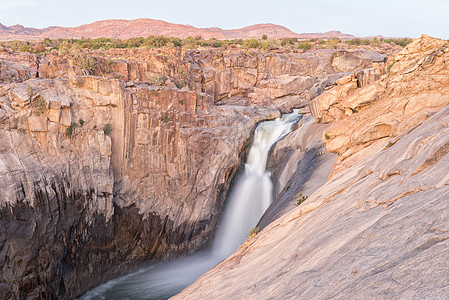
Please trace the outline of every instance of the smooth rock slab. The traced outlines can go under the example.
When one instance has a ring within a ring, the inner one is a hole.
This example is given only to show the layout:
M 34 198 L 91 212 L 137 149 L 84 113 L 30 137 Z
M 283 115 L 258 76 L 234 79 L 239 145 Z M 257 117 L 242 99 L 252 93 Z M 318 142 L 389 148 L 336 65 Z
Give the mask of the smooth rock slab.
M 271 224 L 252 240 L 241 247 L 236 253 L 207 273 L 173 299 L 446 299 L 449 295 L 449 259 L 449 200 L 449 158 L 447 147 L 449 140 L 449 106 L 433 117 L 396 141 L 368 157 L 363 161 L 339 173 L 298 207 Z

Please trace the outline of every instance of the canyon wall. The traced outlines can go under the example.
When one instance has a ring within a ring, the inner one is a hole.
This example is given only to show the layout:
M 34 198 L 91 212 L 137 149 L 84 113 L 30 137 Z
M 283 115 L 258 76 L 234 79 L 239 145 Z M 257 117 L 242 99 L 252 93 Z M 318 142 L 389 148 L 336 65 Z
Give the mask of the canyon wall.
M 241 163 L 254 128 L 259 121 L 276 118 L 283 111 L 302 106 L 305 112 L 310 100 L 336 84 L 337 80 L 367 67 L 378 68 L 386 56 L 370 51 L 341 51 L 329 50 L 306 53 L 249 51 L 240 49 L 188 51 L 184 49 L 134 50 L 113 50 L 91 53 L 80 52 L 76 54 L 52 52 L 43 56 L 10 53 L 4 48 L 0 55 L 0 209 L 1 213 L 0 242 L 0 295 L 2 299 L 72 298 L 108 279 L 122 274 L 151 260 L 174 258 L 207 246 L 213 233 L 230 185 Z M 94 66 L 91 70 L 79 63 L 80 56 L 94 59 Z
M 338 154 L 329 181 L 309 196 L 305 202 L 281 216 L 247 242 L 229 258 L 211 270 L 173 299 L 354 299 L 439 299 L 449 296 L 447 281 L 449 239 L 447 221 L 448 217 L 449 115 L 449 42 L 425 36 L 413 42 L 387 62 L 386 74 L 371 84 L 359 84 L 355 76 L 344 77 L 337 86 L 311 101 L 310 106 L 313 115 L 325 128 L 322 137 L 328 151 Z

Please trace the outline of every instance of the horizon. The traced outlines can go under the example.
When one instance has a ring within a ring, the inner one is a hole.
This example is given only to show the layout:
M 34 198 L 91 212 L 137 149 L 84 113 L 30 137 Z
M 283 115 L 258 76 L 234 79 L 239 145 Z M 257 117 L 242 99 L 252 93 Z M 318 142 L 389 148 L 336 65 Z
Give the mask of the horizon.
M 20 25 L 40 29 L 52 26 L 65 27 L 75 27 L 100 21 L 115 19 L 125 20 L 144 19 L 154 19 L 177 24 L 189 25 L 199 28 L 219 27 L 226 30 L 237 29 L 254 25 L 270 23 L 283 26 L 296 33 L 317 33 L 333 31 L 339 31 L 359 37 L 367 37 L 381 35 L 387 37 L 408 37 L 415 38 L 423 34 L 445 39 L 449 39 L 449 20 L 445 15 L 449 8 L 449 0 L 429 0 L 425 6 L 416 0 L 401 0 L 391 1 L 381 0 L 375 3 L 344 0 L 334 3 L 330 0 L 304 1 L 291 1 L 281 0 L 274 6 L 267 0 L 252 0 L 246 1 L 230 0 L 225 3 L 211 3 L 205 0 L 193 0 L 189 2 L 174 0 L 161 3 L 157 1 L 130 0 L 124 6 L 121 0 L 81 0 L 75 3 L 71 1 L 41 0 L 0 0 L 1 11 L 0 16 L 0 23 L 6 26 Z

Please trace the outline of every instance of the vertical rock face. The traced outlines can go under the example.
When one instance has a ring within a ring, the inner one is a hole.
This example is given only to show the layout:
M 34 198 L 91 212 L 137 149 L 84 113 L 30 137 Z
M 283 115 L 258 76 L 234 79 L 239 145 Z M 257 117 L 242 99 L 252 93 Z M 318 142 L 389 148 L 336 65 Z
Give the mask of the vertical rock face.
M 422 299 L 444 297 L 449 294 L 447 281 L 449 238 L 448 232 L 449 192 L 449 127 L 448 76 L 449 42 L 423 36 L 410 44 L 389 62 L 389 73 L 378 81 L 361 88 L 354 87 L 355 77 L 346 79 L 337 86 L 312 101 L 312 112 L 322 122 L 333 121 L 323 134 L 327 149 L 338 154 L 333 175 L 328 182 L 311 195 L 305 202 L 272 223 L 230 257 L 203 276 L 173 299 L 388 299 L 417 298 Z M 332 108 L 338 109 L 342 114 L 331 115 Z
M 0 290 L 2 298 L 23 297 L 72 297 L 111 276 L 119 274 L 140 260 L 181 254 L 197 249 L 206 242 L 215 223 L 231 178 L 240 163 L 239 152 L 257 121 L 279 115 L 276 110 L 210 106 L 210 98 L 204 94 L 159 88 L 138 87 L 126 89 L 116 80 L 87 77 L 80 77 L 69 80 L 35 80 L 2 86 L 1 103 L 2 120 L 0 134 L 2 227 L 0 234 L 2 240 L 1 259 L 3 285 Z
M 319 51 L 307 54 L 230 50 L 186 51 L 180 48 L 154 52 L 139 50 L 109 50 L 105 58 L 95 57 L 94 76 L 82 75 L 88 73 L 75 63 L 73 57 L 53 52 L 44 56 L 1 53 L 0 78 L 0 289 L 1 299 L 72 298 L 107 279 L 121 274 L 152 259 L 165 259 L 192 252 L 206 245 L 211 237 L 229 186 L 241 162 L 241 156 L 257 122 L 279 116 L 280 111 L 302 106 L 346 74 L 332 68 L 333 51 Z M 163 82 L 164 87 L 148 85 L 152 75 Z M 364 60 L 362 64 L 351 69 L 352 73 L 376 62 Z M 365 52 L 355 51 L 350 54 L 357 57 Z

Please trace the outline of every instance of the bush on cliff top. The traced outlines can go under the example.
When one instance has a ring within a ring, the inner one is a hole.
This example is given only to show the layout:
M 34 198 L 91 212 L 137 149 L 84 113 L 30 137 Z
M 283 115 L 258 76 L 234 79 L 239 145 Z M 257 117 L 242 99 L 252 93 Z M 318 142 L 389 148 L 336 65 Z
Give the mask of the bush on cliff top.
M 88 74 L 92 75 L 94 72 L 97 64 L 95 60 L 92 56 L 88 55 L 84 55 L 79 53 L 75 53 L 74 57 L 74 61 L 75 65 L 79 67 L 83 70 L 85 70 Z
M 124 40 L 118 39 L 104 38 L 88 39 L 84 38 L 78 39 L 53 39 L 45 38 L 44 40 L 32 42 L 28 41 L 5 41 L 0 44 L 6 47 L 13 52 L 25 52 L 41 54 L 56 49 L 62 51 L 66 51 L 79 49 L 104 50 L 122 48 L 141 48 L 184 47 L 190 49 L 195 49 L 199 47 L 220 47 L 234 45 L 241 45 L 246 48 L 257 48 L 280 47 L 304 49 L 308 51 L 307 47 L 311 47 L 317 46 L 328 48 L 336 48 L 339 41 L 335 39 L 311 39 L 307 41 L 300 41 L 296 38 L 290 38 L 270 39 L 264 34 L 261 39 L 252 38 L 248 39 L 219 40 L 213 38 L 205 39 L 200 36 L 194 37 L 189 37 L 182 39 L 173 37 L 153 36 L 133 38 Z M 364 39 L 357 38 L 345 41 L 347 44 L 357 46 L 363 45 L 380 46 L 384 43 L 405 47 L 412 40 L 408 38 L 396 39 Z M 310 43 L 308 45 L 303 43 Z

